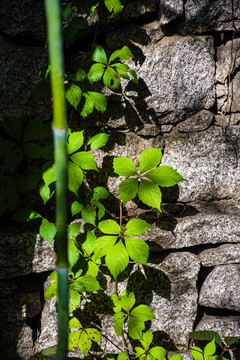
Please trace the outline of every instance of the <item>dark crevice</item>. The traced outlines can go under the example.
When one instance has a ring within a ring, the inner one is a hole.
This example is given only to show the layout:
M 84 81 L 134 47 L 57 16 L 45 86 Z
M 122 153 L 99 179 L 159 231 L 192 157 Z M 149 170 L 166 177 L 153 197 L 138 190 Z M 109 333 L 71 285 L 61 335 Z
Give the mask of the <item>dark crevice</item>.
M 10 43 L 14 44 L 18 46 L 27 47 L 44 47 L 45 43 L 45 41 L 43 41 L 31 38 L 24 35 L 19 35 L 21 34 L 15 35 L 11 35 L 4 33 L 0 31 L 0 36 L 6 40 Z

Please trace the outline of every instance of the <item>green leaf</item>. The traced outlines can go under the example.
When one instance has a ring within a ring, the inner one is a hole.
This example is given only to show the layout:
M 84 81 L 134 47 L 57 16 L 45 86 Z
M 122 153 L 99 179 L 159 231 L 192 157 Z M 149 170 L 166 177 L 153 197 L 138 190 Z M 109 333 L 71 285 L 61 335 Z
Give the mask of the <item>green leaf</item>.
M 46 356 L 56 355 L 57 350 L 57 346 L 53 346 L 46 348 L 41 351 L 41 355 L 42 353 L 45 357 Z
M 98 81 L 102 78 L 106 65 L 101 63 L 97 63 L 92 65 L 88 73 L 88 78 L 91 83 Z
M 98 45 L 95 44 L 94 47 L 92 55 L 92 60 L 96 62 L 102 63 L 103 64 L 107 64 L 107 57 L 105 52 L 102 46 Z
M 83 180 L 83 173 L 81 169 L 75 164 L 70 161 L 68 163 L 68 189 L 73 192 L 74 192 L 77 197 L 78 195 L 78 190 Z
M 117 313 L 121 312 L 122 308 L 122 305 L 121 300 L 116 294 L 112 294 L 111 296 L 111 300 L 113 301 L 114 306 L 113 310 L 115 310 L 113 311 Z
M 180 354 L 175 354 L 173 355 L 168 355 L 168 359 L 171 360 L 183 360 L 182 355 Z
M 148 350 L 151 343 L 153 339 L 153 335 L 151 331 L 148 331 L 144 333 L 143 334 L 142 340 L 140 340 L 141 343 L 145 350 Z
M 234 337 L 230 337 L 230 336 L 228 337 L 224 337 L 224 340 L 228 347 L 229 346 L 230 346 L 236 343 L 240 342 L 240 336 Z
M 115 63 L 117 64 L 113 64 L 112 67 L 115 68 L 115 69 L 119 75 L 120 76 L 125 79 L 129 79 L 128 71 L 129 69 L 128 65 L 120 63 Z
M 138 83 L 137 74 L 135 70 L 129 70 L 129 74 L 132 76 L 133 80 L 133 81 L 136 85 Z
M 129 261 L 129 257 L 127 252 L 124 246 L 120 240 L 117 244 L 112 247 L 110 251 L 106 254 L 105 261 L 108 268 L 110 272 L 113 276 L 116 281 L 118 275 L 127 267 Z
M 9 149 L 9 152 L 5 154 L 4 163 L 4 167 L 7 169 L 14 168 L 16 167 L 22 162 L 23 158 L 23 154 L 22 150 L 18 147 L 13 148 Z
M 85 220 L 89 223 L 93 225 L 95 225 L 96 213 L 95 209 L 91 206 L 89 205 L 85 205 L 87 206 L 83 206 L 83 208 L 81 212 L 81 214 L 84 220 Z
M 105 208 L 103 204 L 98 201 L 93 200 L 90 202 L 98 208 L 98 219 L 100 220 L 105 214 Z
M 113 160 L 113 164 L 114 172 L 121 176 L 128 176 L 135 175 L 137 174 L 137 170 L 135 165 L 132 160 L 126 157 L 115 157 Z
M 65 20 L 69 20 L 72 14 L 73 9 L 72 8 L 72 4 L 70 3 L 68 3 L 64 5 L 61 8 L 61 13 L 64 19 Z
M 139 305 L 131 311 L 132 316 L 133 316 L 145 322 L 150 320 L 155 319 L 155 317 L 153 311 L 148 307 L 150 306 L 144 305 Z
M 203 353 L 203 352 L 200 348 L 193 346 L 195 347 L 191 347 L 192 351 L 191 349 L 191 354 L 194 359 L 197 360 L 204 360 Z
M 78 69 L 76 73 L 68 75 L 67 78 L 67 80 L 77 81 L 80 82 L 84 80 L 87 76 L 86 72 L 82 69 L 80 69 L 82 68 Z
M 120 227 L 118 223 L 116 221 L 112 220 L 104 220 L 99 223 L 98 227 L 102 232 L 107 234 L 111 234 L 115 235 L 120 234 Z
M 40 146 L 36 144 L 32 143 L 28 143 L 23 146 L 23 150 L 26 156 L 31 159 L 36 159 L 40 158 L 42 154 L 42 150 Z
M 24 176 L 19 179 L 18 188 L 19 186 L 19 192 L 22 193 L 26 193 L 36 189 L 37 185 L 41 179 L 41 174 L 31 174 L 33 175 Z
M 71 313 L 80 305 L 80 301 L 81 299 L 79 293 L 75 290 L 70 287 L 69 288 L 69 313 Z
M 81 99 L 82 95 L 82 91 L 80 87 L 74 84 L 71 84 L 67 89 L 65 93 L 65 96 L 69 103 L 77 110 L 77 107 Z
M 74 163 L 80 167 L 85 170 L 94 170 L 98 171 L 96 163 L 94 156 L 90 153 L 85 151 L 80 151 L 82 152 L 78 152 L 70 156 L 70 158 Z
M 52 194 L 51 194 L 49 186 L 44 183 L 43 182 L 39 189 L 39 193 L 44 203 L 44 205 L 45 205 L 47 201 L 51 198 Z
M 127 352 L 123 352 L 119 354 L 117 358 L 117 360 L 129 360 L 129 356 L 125 353 Z
M 107 142 L 110 135 L 109 135 L 105 133 L 100 133 L 90 138 L 87 144 L 88 145 L 90 145 L 90 147 L 92 150 L 98 148 L 100 148 L 106 145 Z
M 158 166 L 161 160 L 162 156 L 162 149 L 151 148 L 143 151 L 142 152 L 139 159 L 140 171 L 141 174 L 153 168 Z
M 93 103 L 96 110 L 101 112 L 102 113 L 106 111 L 107 105 L 107 101 L 106 97 L 102 94 L 97 92 L 88 91 L 87 93 L 89 97 Z
M 96 264 L 92 261 L 88 261 L 88 269 L 86 273 L 86 275 L 90 275 L 94 277 L 95 278 L 97 277 L 99 270 L 98 265 Z M 100 289 L 100 284 L 99 287 Z
M 86 239 L 82 245 L 83 248 L 88 255 L 90 255 L 94 250 L 94 246 L 96 241 L 96 237 L 92 232 L 88 231 L 87 230 Z
M 55 163 L 50 166 L 43 172 L 42 177 L 46 185 L 48 186 L 52 183 L 56 181 L 56 172 Z M 51 164 L 50 162 L 49 165 Z
M 68 137 L 67 146 L 67 152 L 69 155 L 75 152 L 80 149 L 83 144 L 84 140 L 84 136 L 83 135 L 84 131 L 79 131 L 81 132 L 70 132 Z
M 165 358 L 166 358 L 167 352 L 163 347 L 157 346 L 152 348 L 149 351 L 150 354 L 156 359 L 161 360 Z
M 81 329 L 82 327 L 81 323 L 79 321 L 76 317 L 74 317 L 70 319 L 69 324 L 69 329 L 75 329 L 75 328 L 77 329 Z
M 109 59 L 109 64 L 114 60 L 117 58 L 119 58 L 120 61 L 125 60 L 131 59 L 134 58 L 133 54 L 127 46 L 123 46 L 123 48 L 115 51 L 112 53 Z M 124 65 L 123 70 L 125 67 L 125 69 L 129 68 L 128 66 L 124 64 L 118 63 L 119 64 L 113 64 L 118 66 L 116 67 L 119 67 L 119 65 Z
M 137 235 L 142 234 L 148 230 L 151 225 L 144 220 L 138 219 L 131 219 L 127 224 L 124 231 L 124 235 Z
M 114 13 L 110 16 L 112 17 L 116 16 L 118 14 L 122 11 L 123 7 L 121 4 L 120 0 L 104 0 L 104 1 L 106 8 L 110 11 L 108 12 L 112 12 Z
M 132 316 L 131 316 L 128 321 L 128 328 L 129 336 L 133 339 L 139 340 L 142 339 L 142 332 L 145 328 L 145 326 L 144 321 L 136 317 Z
M 54 156 L 53 153 L 53 145 L 48 145 L 42 148 L 42 152 L 41 156 L 45 159 L 50 160 L 52 160 Z
M 70 241 L 68 243 L 68 255 L 69 267 L 71 270 L 76 263 L 79 257 L 79 251 L 75 245 Z
M 113 68 L 109 67 L 108 67 L 104 73 L 103 77 L 103 81 L 105 86 L 112 90 L 115 90 L 119 88 L 121 84 L 119 77 L 117 73 Z
M 110 194 L 108 190 L 106 188 L 102 187 L 95 187 L 93 190 L 93 194 L 91 200 L 99 200 L 106 199 Z
M 53 281 L 47 288 L 44 293 L 44 298 L 45 300 L 50 299 L 56 295 L 57 295 L 58 290 L 57 287 L 57 281 Z
M 15 142 L 3 139 L 1 139 L 0 144 L 0 156 L 4 156 L 12 149 L 16 146 L 16 143 Z
M 94 249 L 95 254 L 96 258 L 100 258 L 107 254 L 112 248 L 117 240 L 118 237 L 116 236 L 104 236 L 97 238 L 95 242 Z
M 124 313 L 120 311 L 121 312 L 117 312 L 114 316 L 114 321 L 115 323 L 114 328 L 117 336 L 121 336 L 122 328 L 124 322 L 127 317 L 128 316 Z
M 71 287 L 75 290 L 79 292 L 88 291 L 86 292 L 91 292 L 96 291 L 101 289 L 99 283 L 95 277 L 91 275 L 84 275 L 86 276 L 82 276 L 75 280 L 71 285 Z
M 92 342 L 89 336 L 85 330 L 82 330 L 78 343 L 78 345 L 81 351 L 83 352 L 84 356 L 86 355 L 91 348 L 92 344 Z
M 152 181 L 162 187 L 168 187 L 173 186 L 180 182 L 181 181 L 185 181 L 185 179 L 174 169 L 172 167 L 163 165 L 150 171 L 143 176 L 145 176 Z
M 3 198 L 1 201 L 2 201 L 6 204 L 8 209 L 10 210 L 14 210 L 16 206 L 19 197 L 18 194 L 17 189 L 11 186 L 7 186 L 5 187 L 4 187 L 2 192 Z
M 126 295 L 121 296 L 121 304 L 123 309 L 124 309 L 128 314 L 133 306 L 134 306 L 135 302 L 136 301 L 135 296 L 133 292 L 132 291 L 129 295 L 125 294 Z
M 80 113 L 83 118 L 84 118 L 93 112 L 94 108 L 94 103 L 90 97 L 89 97 L 88 93 L 84 93 L 83 95 L 85 98 L 85 102 L 82 109 L 81 113 Z
M 93 328 L 88 328 L 85 330 L 92 341 L 96 342 L 100 342 L 101 340 L 101 336 L 98 330 L 97 330 Z
M 125 241 L 126 248 L 128 253 L 132 260 L 133 260 L 144 265 L 147 265 L 147 262 L 149 254 L 149 247 L 145 242 L 144 240 L 136 238 L 124 237 Z
M 119 194 L 124 206 L 125 206 L 127 202 L 133 199 L 137 195 L 138 189 L 138 180 L 135 178 L 127 178 L 120 183 L 119 188 Z
M 43 217 L 34 210 L 30 208 L 22 208 L 20 209 L 10 218 L 16 221 L 28 221 L 33 220 L 37 218 L 39 218 Z
M 87 30 L 89 27 L 87 19 L 83 17 L 75 17 L 77 18 L 73 18 L 71 22 L 63 29 L 63 40 L 67 47 L 71 44 L 75 42 L 77 40 L 78 36 L 80 30 Z
M 69 333 L 68 344 L 68 350 L 72 350 L 73 348 L 77 347 L 81 332 L 81 330 L 77 330 L 79 331 L 76 331 Z
M 80 213 L 83 208 L 83 204 L 81 204 L 77 201 L 74 201 L 71 207 L 71 211 L 73 217 L 75 215 L 79 213 Z
M 213 339 L 212 341 L 207 344 L 204 348 L 204 354 L 205 358 L 207 358 L 213 355 L 214 355 L 214 354 L 216 350 L 215 340 Z
M 56 234 L 56 228 L 55 224 L 52 223 L 47 220 L 48 219 L 43 218 L 40 228 L 39 227 L 40 234 L 44 239 L 45 240 L 49 243 L 53 240 Z
M 18 141 L 21 141 L 22 133 L 22 123 L 20 119 L 15 117 L 9 116 L 4 118 L 3 125 L 4 131 L 11 137 Z
M 156 208 L 161 212 L 161 207 L 160 209 L 161 201 L 161 192 L 158 186 L 151 182 L 152 181 L 142 179 L 140 183 L 139 188 L 138 195 L 140 200 L 145 204 L 151 207 Z
M 80 232 L 81 224 L 80 222 L 73 222 L 75 223 L 71 223 L 68 227 L 68 237 L 72 237 L 76 235 Z
M 36 119 L 36 120 L 31 121 L 26 127 L 23 134 L 23 140 L 24 144 L 25 142 L 34 140 L 39 139 L 39 134 L 43 128 L 43 123 L 40 119 Z
M 217 332 L 210 330 L 201 330 L 197 331 L 194 331 L 189 333 L 189 338 L 196 340 L 203 340 L 210 341 L 214 339 L 215 339 L 215 342 L 222 347 L 223 347 L 223 345 L 220 336 Z
M 136 357 L 139 358 L 141 359 L 139 360 L 141 360 L 145 359 L 146 355 L 146 354 L 145 350 L 139 347 L 135 347 Z

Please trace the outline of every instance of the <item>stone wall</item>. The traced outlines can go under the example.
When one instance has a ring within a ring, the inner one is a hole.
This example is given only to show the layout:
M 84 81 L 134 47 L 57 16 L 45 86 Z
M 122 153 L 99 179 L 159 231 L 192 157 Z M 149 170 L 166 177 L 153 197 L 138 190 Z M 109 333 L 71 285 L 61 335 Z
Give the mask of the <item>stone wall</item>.
M 151 326 L 160 345 L 171 344 L 171 349 L 187 352 L 188 342 L 188 333 L 194 329 L 212 329 L 226 336 L 240 336 L 240 174 L 239 167 L 240 125 L 240 34 L 240 0 L 133 0 L 123 2 L 125 9 L 118 19 L 100 21 L 98 40 L 109 52 L 127 44 L 135 56 L 135 63 L 131 64 L 136 69 L 139 79 L 138 85 L 124 85 L 122 91 L 114 95 L 108 94 L 108 108 L 105 114 L 82 122 L 75 113 L 72 122 L 74 129 L 93 127 L 111 131 L 112 145 L 106 156 L 128 156 L 135 160 L 143 149 L 151 147 L 164 147 L 163 164 L 173 166 L 187 181 L 163 192 L 163 212 L 147 211 L 133 202 L 127 203 L 127 215 L 143 217 L 153 224 L 144 237 L 150 243 L 151 253 L 148 268 L 144 270 L 136 266 L 129 269 L 118 288 L 134 290 L 143 302 L 151 306 L 156 317 Z M 7 224 L 3 221 L 1 234 L 0 273 L 2 319 L 0 323 L 1 332 L 1 354 L 5 360 L 20 359 L 29 360 L 33 354 L 47 346 L 55 345 L 57 336 L 55 300 L 43 302 L 43 290 L 47 276 L 54 267 L 55 259 L 53 248 L 41 239 L 33 225 Z M 40 116 L 46 121 L 51 121 L 51 100 L 37 102 L 33 95 L 34 87 L 38 79 L 38 70 L 48 62 L 45 46 L 46 35 L 43 4 L 42 0 L 1 0 L 0 13 L 0 119 L 9 114 L 27 119 Z M 98 19 L 98 13 L 91 20 L 92 31 L 81 35 L 82 40 L 70 49 L 67 65 L 70 72 L 81 66 L 81 51 L 86 51 L 85 35 L 88 42 Z M 105 330 L 113 327 L 108 310 L 102 305 L 97 316 Z M 110 176 L 107 185 L 117 197 L 117 179 Z M 105 166 L 103 151 L 95 151 L 99 167 Z M 108 342 L 103 342 L 102 346 L 105 350 L 114 352 L 114 347 Z M 104 303 L 104 292 L 99 302 Z M 110 293 L 112 283 L 108 280 Z M 89 317 L 92 310 L 87 308 Z M 190 359 L 186 352 L 185 359 Z

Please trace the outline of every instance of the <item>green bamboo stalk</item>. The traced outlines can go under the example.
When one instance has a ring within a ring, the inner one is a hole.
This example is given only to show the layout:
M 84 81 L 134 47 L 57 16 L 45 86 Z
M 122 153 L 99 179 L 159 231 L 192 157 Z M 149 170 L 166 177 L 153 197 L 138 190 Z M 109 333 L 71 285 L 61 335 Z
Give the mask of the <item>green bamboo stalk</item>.
M 51 81 L 53 104 L 53 119 L 52 126 L 54 145 L 54 155 L 56 170 L 56 216 L 57 230 L 55 247 L 57 255 L 58 294 L 58 335 L 57 360 L 63 360 L 67 359 L 68 345 L 68 324 L 69 320 L 68 303 L 68 267 L 67 244 L 67 151 L 66 147 L 67 139 L 67 121 L 63 81 L 63 50 L 61 32 L 61 20 L 59 0 L 45 0 L 45 4 L 47 20 L 49 55 L 51 70 Z

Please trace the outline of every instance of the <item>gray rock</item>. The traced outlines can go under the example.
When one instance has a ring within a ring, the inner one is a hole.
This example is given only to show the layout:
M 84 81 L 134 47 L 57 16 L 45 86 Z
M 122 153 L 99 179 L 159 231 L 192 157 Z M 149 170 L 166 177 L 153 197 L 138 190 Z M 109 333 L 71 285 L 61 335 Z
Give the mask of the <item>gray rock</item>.
M 177 124 L 176 128 L 180 133 L 197 132 L 205 130 L 211 125 L 213 118 L 213 114 L 209 111 L 205 110 L 201 110 L 201 111 L 195 114 L 181 123 Z
M 183 0 L 160 0 L 159 3 L 159 13 L 160 23 L 163 25 L 170 23 L 173 20 L 180 16 L 183 16 L 184 8 L 184 4 Z
M 211 244 L 229 242 L 240 242 L 239 216 L 235 215 L 226 214 L 214 214 L 206 215 L 200 213 L 194 216 L 187 216 L 182 219 L 182 221 L 177 224 L 174 230 L 174 233 L 176 238 L 175 242 L 170 245 L 171 247 L 178 248 L 198 245 L 201 244 Z
M 196 330 L 210 330 L 215 331 L 219 333 L 222 339 L 226 336 L 240 336 L 240 316 L 234 316 L 222 317 L 204 315 L 204 316 L 198 324 L 196 328 Z
M 0 103 L 0 120 L 4 115 L 8 115 L 22 117 L 36 117 L 40 116 L 44 119 L 49 119 L 51 108 L 50 99 L 37 102 L 34 98 L 34 91 L 36 84 L 39 80 L 38 74 L 42 67 L 48 65 L 48 56 L 46 51 L 44 48 L 31 46 L 18 46 L 11 42 L 9 42 L 0 37 L 0 70 L 1 74 Z
M 240 76 L 239 71 L 233 78 L 230 83 L 229 86 L 226 84 L 217 84 L 216 87 L 217 103 L 217 107 L 219 112 L 224 114 L 235 113 L 239 113 L 240 111 L 239 101 L 238 101 L 240 94 L 239 86 L 240 82 Z
M 220 128 L 215 127 L 211 127 L 205 131 L 197 133 L 172 136 L 165 138 L 165 146 L 162 164 L 171 166 L 177 170 L 187 181 L 179 183 L 179 201 L 190 202 L 206 201 L 216 199 L 235 199 L 236 204 L 240 199 L 240 183 L 239 170 L 237 167 L 237 159 L 239 155 L 236 151 L 240 137 L 240 129 L 229 129 L 230 139 L 227 136 Z
M 144 271 L 142 266 L 135 265 L 132 270 L 128 279 L 123 281 L 118 281 L 118 292 L 121 293 L 126 287 L 128 291 L 134 291 L 137 301 L 136 305 L 143 304 L 149 305 L 154 312 L 156 319 L 152 321 L 151 329 L 153 332 L 158 331 L 166 331 L 180 351 L 187 349 L 188 337 L 188 332 L 192 331 L 197 311 L 197 299 L 198 295 L 196 285 L 197 277 L 200 267 L 200 263 L 196 255 L 186 252 L 181 253 L 173 253 L 168 256 L 161 262 L 150 262 L 148 267 Z M 54 298 L 45 302 L 44 308 L 42 314 L 42 328 L 41 333 L 35 348 L 35 352 L 41 351 L 45 347 L 56 345 L 57 341 L 57 325 L 55 301 Z M 104 351 L 118 354 L 119 350 L 113 343 L 117 345 L 121 350 L 123 347 L 121 339 L 116 337 L 114 329 L 113 315 L 110 315 L 110 308 L 102 312 L 93 304 L 94 309 L 96 309 L 95 318 L 100 319 L 104 334 L 113 341 L 112 343 L 104 335 L 100 348 Z M 106 290 L 108 294 L 114 293 L 114 283 L 108 278 L 109 285 Z M 70 354 L 73 356 L 80 356 L 81 354 L 77 348 Z M 87 311 L 88 322 L 91 317 L 92 309 L 88 306 Z M 85 301 L 85 306 L 89 303 Z
M 207 277 L 202 286 L 199 297 L 199 304 L 206 307 L 234 310 L 235 311 L 240 311 L 239 296 L 240 298 L 240 265 L 224 265 L 216 266 L 213 270 Z
M 36 0 L 32 0 L 14 1 L 1 0 L 0 15 L 1 20 L 0 23 L 0 29 L 2 33 L 12 36 L 22 36 L 27 38 L 31 38 L 44 41 L 46 40 L 46 23 L 45 18 L 44 3 L 40 1 Z
M 12 278 L 18 276 L 26 275 L 34 272 L 38 273 L 55 269 L 55 255 L 53 242 L 49 244 L 44 240 L 35 232 L 26 232 L 20 233 L 3 231 L 1 234 L 1 242 L 2 250 L 0 256 L 0 279 Z M 9 254 L 11 254 L 11 258 L 9 258 Z
M 34 354 L 33 347 L 34 349 L 33 336 L 32 330 L 29 326 L 25 325 L 22 329 L 19 335 L 18 345 L 17 348 L 17 354 L 20 358 L 21 359 L 27 360 L 31 359 Z
M 207 249 L 203 251 L 199 254 L 199 258 L 203 266 L 214 266 L 218 265 L 227 264 L 240 263 L 240 244 L 225 244 L 218 247 L 217 248 Z
M 158 43 L 145 47 L 141 48 L 145 57 L 145 60 L 142 65 L 138 67 L 137 72 L 140 79 L 139 83 L 139 87 L 145 85 L 148 90 L 144 99 L 148 109 L 156 113 L 155 120 L 162 125 L 171 122 L 179 122 L 180 119 L 184 119 L 190 113 L 195 113 L 203 108 L 208 109 L 214 104 L 214 68 L 212 43 L 210 37 L 187 37 L 173 36 L 171 37 L 165 37 Z M 142 97 L 145 91 L 139 88 L 139 96 Z M 136 102 L 136 107 L 141 106 Z
M 229 41 L 222 45 L 217 48 L 216 59 L 217 57 L 216 64 L 216 80 L 221 83 L 224 84 L 229 75 L 233 73 L 235 69 L 239 67 L 240 63 L 240 39 L 234 39 L 231 41 Z
M 234 26 L 239 29 L 240 22 L 238 20 L 240 13 L 239 1 L 217 0 L 187 0 L 185 3 L 185 28 L 184 28 L 187 33 L 200 33 L 212 30 L 234 30 Z M 233 6 L 233 12 L 232 9 L 232 4 Z

